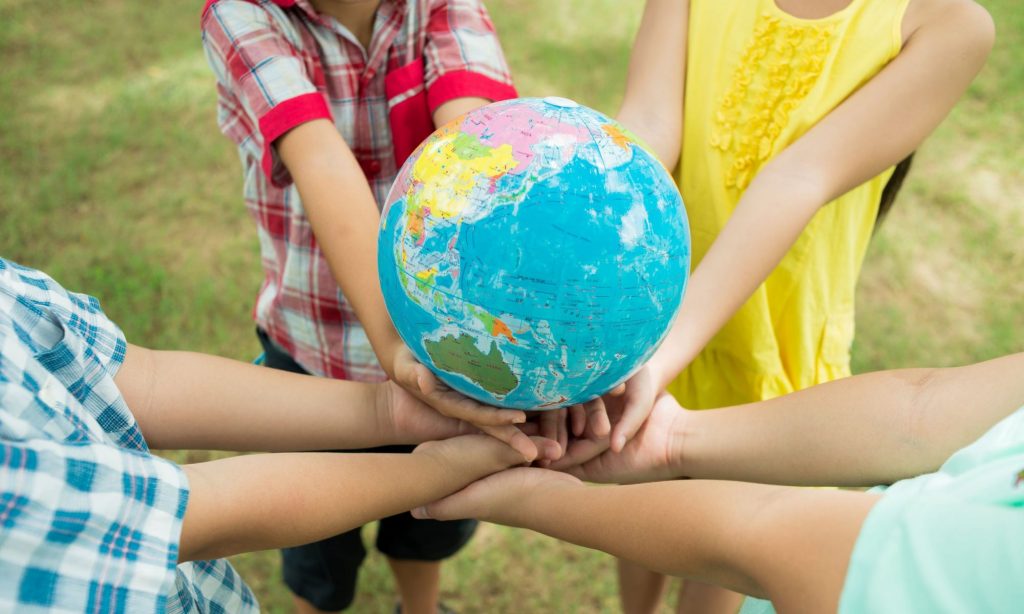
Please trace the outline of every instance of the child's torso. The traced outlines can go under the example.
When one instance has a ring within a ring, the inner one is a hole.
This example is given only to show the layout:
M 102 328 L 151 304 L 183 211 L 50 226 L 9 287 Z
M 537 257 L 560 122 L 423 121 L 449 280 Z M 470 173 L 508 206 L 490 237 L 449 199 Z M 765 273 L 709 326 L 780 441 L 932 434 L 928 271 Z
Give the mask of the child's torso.
M 695 267 L 727 221 L 744 190 L 763 165 L 796 140 L 877 73 L 901 51 L 901 19 L 908 0 L 854 0 L 833 15 L 820 19 L 802 19 L 784 12 L 771 0 L 690 0 L 683 149 L 676 175 L 690 217 Z M 853 292 L 877 213 L 878 203 L 890 169 L 821 209 L 773 273 L 674 384 L 672 391 L 693 407 L 710 407 L 774 396 L 849 374 L 849 347 L 853 339 Z

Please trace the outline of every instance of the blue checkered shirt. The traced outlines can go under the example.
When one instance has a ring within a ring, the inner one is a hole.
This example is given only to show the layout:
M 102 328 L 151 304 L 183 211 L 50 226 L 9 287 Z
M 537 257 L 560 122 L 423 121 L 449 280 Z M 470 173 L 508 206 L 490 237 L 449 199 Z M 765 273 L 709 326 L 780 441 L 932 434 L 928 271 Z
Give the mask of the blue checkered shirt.
M 68 292 L 46 275 L 0 258 L 0 612 L 94 612 L 99 613 L 172 612 L 258 612 L 254 597 L 226 560 L 177 564 L 179 535 L 188 497 L 187 477 L 177 465 L 152 455 L 113 378 L 124 359 L 127 345 L 121 330 L 104 315 L 95 297 Z

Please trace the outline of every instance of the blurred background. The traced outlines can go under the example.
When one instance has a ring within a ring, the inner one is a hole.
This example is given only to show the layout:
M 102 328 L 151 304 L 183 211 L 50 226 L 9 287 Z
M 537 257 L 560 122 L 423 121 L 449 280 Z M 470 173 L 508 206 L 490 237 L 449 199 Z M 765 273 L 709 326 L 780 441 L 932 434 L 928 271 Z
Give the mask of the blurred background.
M 93 294 L 134 343 L 162 349 L 191 349 L 250 361 L 259 351 L 249 314 L 260 277 L 257 237 L 242 203 L 240 165 L 234 148 L 216 129 L 214 80 L 201 51 L 198 23 L 202 2 L 101 0 L 0 1 L 0 255 L 47 272 L 68 288 Z M 1024 6 L 1019 0 L 980 0 L 995 17 L 998 41 L 986 68 L 948 119 L 920 150 L 906 186 L 871 246 L 860 285 L 854 362 L 857 372 L 893 367 L 954 365 L 1024 350 Z M 566 95 L 614 116 L 620 99 L 630 47 L 643 4 L 640 0 L 489 0 L 489 7 L 522 95 Z M 528 532 L 484 525 L 472 543 L 445 568 L 444 600 L 462 613 L 596 612 L 617 610 L 613 562 L 609 557 Z M 288 611 L 289 597 L 280 580 L 276 551 L 240 556 L 233 560 L 267 612 Z M 395 597 L 385 560 L 373 552 L 362 574 L 354 612 L 391 613 Z M 203 460 L 216 454 L 187 452 L 167 455 L 182 463 Z

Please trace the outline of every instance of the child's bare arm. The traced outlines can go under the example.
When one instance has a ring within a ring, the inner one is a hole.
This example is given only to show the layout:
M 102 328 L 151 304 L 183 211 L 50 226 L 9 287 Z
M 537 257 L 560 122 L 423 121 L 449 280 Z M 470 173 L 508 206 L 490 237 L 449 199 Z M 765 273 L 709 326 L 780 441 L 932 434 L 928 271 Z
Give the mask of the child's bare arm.
M 393 376 L 394 368 L 391 359 L 402 342 L 390 322 L 380 289 L 377 265 L 377 237 L 380 217 L 374 196 L 354 155 L 332 122 L 326 119 L 317 119 L 297 126 L 278 139 L 276 147 L 282 161 L 289 171 L 301 196 L 304 209 L 334 277 L 355 311 L 385 371 Z
M 884 484 L 937 470 L 948 457 L 973 441 L 1024 404 L 1024 352 L 968 366 L 942 369 L 909 369 L 871 373 L 840 380 L 767 401 L 728 409 L 688 414 L 690 433 L 683 436 L 679 475 L 799 485 L 844 485 L 861 486 Z
M 691 480 L 626 486 L 588 486 L 548 470 L 523 468 L 497 473 L 443 500 L 413 512 L 416 516 L 440 519 L 473 518 L 535 530 L 563 540 L 600 550 L 667 574 L 706 581 L 756 596 L 769 597 L 785 612 L 835 612 L 850 556 L 863 521 L 878 497 L 863 493 L 814 490 L 733 482 Z
M 405 511 L 457 490 L 467 483 L 521 461 L 521 457 L 510 448 L 490 437 L 471 435 L 425 445 L 412 454 L 356 454 L 306 453 L 244 456 L 184 466 L 191 488 L 180 540 L 180 561 L 212 559 L 244 552 L 307 543 L 335 535 L 375 519 Z
M 899 56 L 804 135 L 764 166 L 744 193 L 733 214 L 691 278 L 675 326 L 649 365 L 659 389 L 674 379 L 767 277 L 821 207 L 906 157 L 940 123 L 984 64 L 993 41 L 992 22 L 985 10 L 968 0 L 950 0 L 940 3 L 918 3 L 922 5 L 941 4 L 943 10 L 915 18 L 923 22 L 914 29 Z
M 682 132 L 683 95 L 685 74 L 687 21 L 689 1 L 685 0 L 648 0 L 632 51 L 624 98 L 617 118 L 650 146 L 665 166 L 671 169 L 676 166 L 680 155 Z
M 647 0 L 643 16 L 632 50 L 624 96 L 617 118 L 651 148 L 660 161 L 670 170 L 680 164 L 682 138 L 689 4 L 689 0 Z M 658 390 L 653 369 L 645 365 L 617 394 L 625 393 L 628 410 L 612 428 L 612 446 L 617 452 L 635 435 L 651 411 Z
M 458 435 L 469 426 L 439 414 L 393 384 L 368 384 L 313 377 L 265 368 L 210 355 L 187 352 L 155 351 L 131 345 L 115 380 L 150 447 L 157 449 L 213 449 L 247 451 L 278 451 L 355 449 L 388 444 L 413 443 Z
M 722 409 L 687 412 L 671 396 L 663 395 L 637 436 L 620 453 L 604 452 L 599 442 L 587 440 L 574 444 L 555 467 L 565 469 L 584 480 L 603 482 L 633 482 L 682 477 L 721 479 L 781 484 L 862 486 L 888 483 L 937 470 L 945 460 L 1024 404 L 1024 352 L 964 367 L 940 369 L 908 369 L 870 373 L 842 379 L 766 401 Z M 622 408 L 612 404 L 613 418 Z

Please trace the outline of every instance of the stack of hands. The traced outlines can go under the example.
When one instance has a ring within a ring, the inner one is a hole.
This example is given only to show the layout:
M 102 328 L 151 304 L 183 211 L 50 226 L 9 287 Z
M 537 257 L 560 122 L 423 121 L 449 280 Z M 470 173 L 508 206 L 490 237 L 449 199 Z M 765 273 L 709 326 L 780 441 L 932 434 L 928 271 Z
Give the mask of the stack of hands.
M 581 485 L 581 480 L 609 483 L 640 483 L 681 477 L 677 445 L 687 413 L 670 395 L 656 391 L 654 380 L 646 366 L 611 392 L 589 402 L 560 409 L 526 412 L 518 410 L 498 409 L 478 403 L 440 383 L 428 369 L 413 358 L 410 351 L 407 361 L 396 360 L 395 379 L 401 386 L 390 383 L 383 387 L 390 399 L 384 405 L 394 429 L 393 438 L 414 443 L 425 441 L 415 453 L 441 455 L 456 463 L 480 462 L 501 469 L 443 500 L 414 510 L 416 517 L 441 519 L 474 518 L 515 525 L 515 502 L 545 486 L 560 487 Z M 481 434 L 491 435 L 490 443 Z M 509 455 L 509 447 L 519 454 Z

